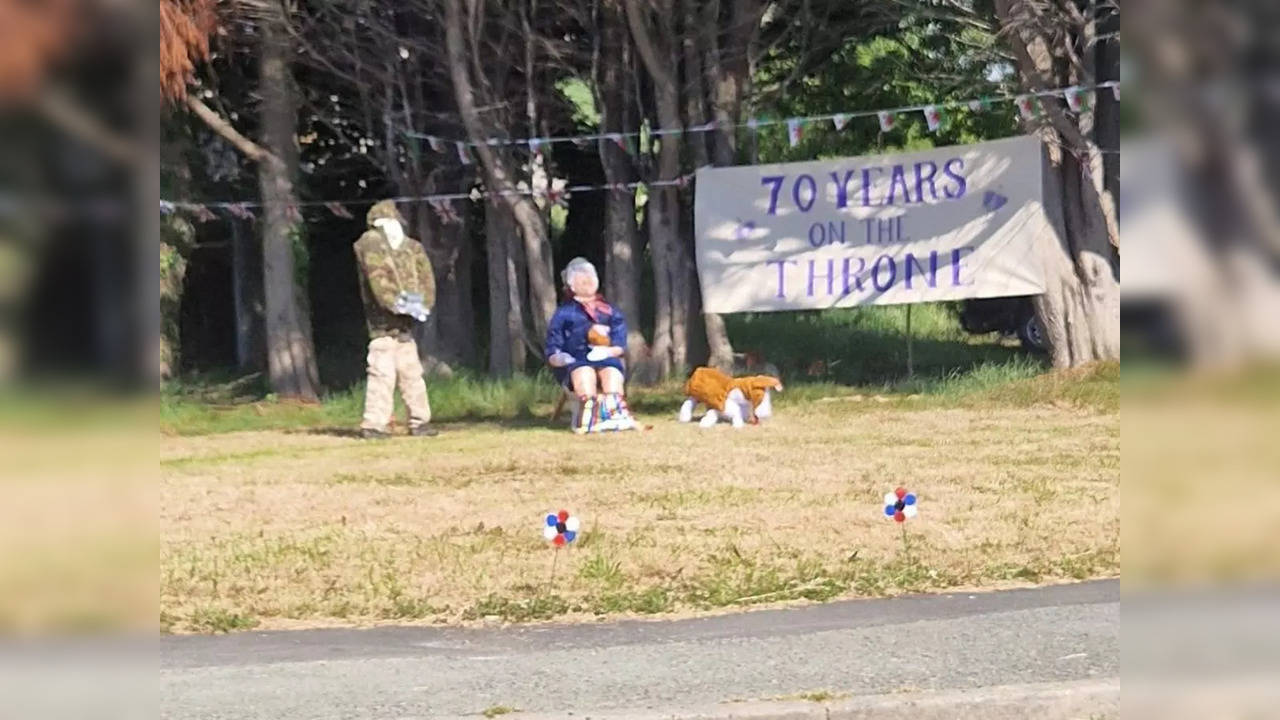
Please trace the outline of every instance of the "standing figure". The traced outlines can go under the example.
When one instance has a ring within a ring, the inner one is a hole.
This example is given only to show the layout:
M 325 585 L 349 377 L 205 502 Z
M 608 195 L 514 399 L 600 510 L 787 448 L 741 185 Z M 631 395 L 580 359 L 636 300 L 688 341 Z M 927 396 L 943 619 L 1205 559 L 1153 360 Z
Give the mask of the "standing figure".
M 416 323 L 425 322 L 435 301 L 435 283 L 431 264 L 422 245 L 404 234 L 404 221 L 392 200 L 384 200 L 375 204 L 367 214 L 368 228 L 353 245 L 361 274 L 360 286 L 370 337 L 367 359 L 367 381 L 361 435 L 367 439 L 388 437 L 388 426 L 394 410 L 394 390 L 397 384 L 409 415 L 409 432 L 415 436 L 436 436 L 437 431 L 429 426 L 431 412 L 421 364 L 413 332 Z
M 565 288 L 566 301 L 558 307 L 549 323 L 545 345 L 547 360 L 558 383 L 572 390 L 578 401 L 573 413 L 572 426 L 575 433 L 635 429 L 636 425 L 625 400 L 625 368 L 623 360 L 627 341 L 627 324 L 621 311 L 608 304 L 599 293 L 599 279 L 594 265 L 579 256 L 570 261 L 561 275 Z

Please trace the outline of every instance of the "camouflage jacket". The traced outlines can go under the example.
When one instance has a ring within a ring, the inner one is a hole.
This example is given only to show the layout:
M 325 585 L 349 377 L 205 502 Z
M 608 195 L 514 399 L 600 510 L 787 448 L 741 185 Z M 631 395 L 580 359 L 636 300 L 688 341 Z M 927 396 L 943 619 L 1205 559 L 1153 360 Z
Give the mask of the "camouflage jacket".
M 378 218 L 394 218 L 405 224 L 392 202 L 384 200 L 374 205 L 366 216 L 369 227 L 353 245 L 361 275 L 360 288 L 371 340 L 385 336 L 399 336 L 411 333 L 415 320 L 409 316 L 396 313 L 394 309 L 400 292 L 421 293 L 425 307 L 432 308 L 435 302 L 435 284 L 432 266 L 422 245 L 416 240 L 406 237 L 398 249 L 393 249 L 382 230 L 373 224 Z

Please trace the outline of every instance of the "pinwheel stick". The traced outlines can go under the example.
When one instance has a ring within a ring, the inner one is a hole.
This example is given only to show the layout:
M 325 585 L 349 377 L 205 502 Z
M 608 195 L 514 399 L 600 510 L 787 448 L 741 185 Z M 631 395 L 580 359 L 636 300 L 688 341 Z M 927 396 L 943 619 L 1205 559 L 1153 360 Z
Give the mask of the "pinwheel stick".
M 554 587 L 556 569 L 558 560 L 558 556 L 560 551 L 560 547 L 554 547 L 553 560 L 550 576 L 550 581 L 548 584 L 548 588 Z

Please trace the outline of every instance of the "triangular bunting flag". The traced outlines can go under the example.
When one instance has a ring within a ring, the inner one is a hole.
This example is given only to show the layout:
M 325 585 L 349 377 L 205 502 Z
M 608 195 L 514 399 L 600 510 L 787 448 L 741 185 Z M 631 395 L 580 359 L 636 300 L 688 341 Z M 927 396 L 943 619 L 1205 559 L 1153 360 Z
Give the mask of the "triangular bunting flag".
M 184 203 L 177 206 L 181 209 L 190 213 L 201 223 L 212 221 L 217 219 L 216 215 L 204 205 L 191 203 Z
M 791 118 L 786 121 L 788 133 L 788 140 L 791 147 L 797 147 L 803 135 L 804 121 L 798 118 Z
M 455 144 L 456 151 L 460 162 L 464 165 L 468 165 L 472 163 L 472 159 L 465 143 L 461 141 L 456 141 Z
M 285 206 L 285 214 L 288 220 L 293 223 L 298 224 L 303 222 L 303 217 L 300 208 L 295 204 L 291 203 Z
M 937 105 L 929 105 L 924 108 L 923 112 L 928 128 L 932 132 L 936 132 L 943 126 L 945 119 L 944 113 Z
M 435 212 L 437 216 L 443 224 L 456 224 L 462 219 L 454 209 L 451 201 L 441 198 L 435 198 L 428 201 L 428 202 Z
M 240 203 L 234 203 L 227 206 L 228 212 L 236 218 L 252 221 L 257 219 L 246 203 Z
M 1018 95 L 1015 100 L 1021 116 L 1025 120 L 1029 120 L 1033 119 L 1039 115 L 1041 111 L 1040 102 L 1035 96 L 1029 95 Z
M 533 154 L 541 154 L 541 146 L 543 142 L 540 138 L 529 138 L 528 143 L 530 150 Z
M 881 132 L 889 132 L 894 128 L 896 121 L 896 114 L 891 111 L 879 111 L 877 115 Z
M 329 202 L 324 205 L 334 216 L 346 219 L 353 219 L 354 216 L 339 202 Z
M 1065 99 L 1069 108 L 1074 112 L 1086 112 L 1092 108 L 1092 93 L 1077 86 L 1066 89 L 1064 93 Z
M 833 116 L 832 121 L 836 131 L 841 131 L 847 124 L 850 118 L 849 114 L 840 113 Z
M 968 101 L 968 108 L 973 112 L 978 113 L 990 111 L 992 106 L 992 100 L 987 96 L 982 96 L 981 98 Z
M 1112 93 L 1115 101 L 1119 102 L 1121 98 L 1121 91 L 1119 83 L 1111 86 Z
M 757 130 L 759 126 L 759 122 L 758 118 L 754 117 L 750 117 L 747 121 L 747 125 L 753 132 Z
M 589 143 L 589 139 L 584 137 L 576 137 L 572 140 L 575 146 L 580 149 L 584 149 L 588 147 Z
M 175 211 L 175 206 L 173 202 L 168 201 L 164 200 L 160 200 L 159 205 L 161 214 L 169 215 Z
M 558 206 L 563 208 L 568 206 L 568 198 L 569 194 L 567 190 L 557 190 L 554 188 L 548 188 L 545 195 L 552 205 Z
M 426 139 L 432 151 L 439 152 L 443 152 L 444 148 L 444 144 L 441 139 L 427 134 Z

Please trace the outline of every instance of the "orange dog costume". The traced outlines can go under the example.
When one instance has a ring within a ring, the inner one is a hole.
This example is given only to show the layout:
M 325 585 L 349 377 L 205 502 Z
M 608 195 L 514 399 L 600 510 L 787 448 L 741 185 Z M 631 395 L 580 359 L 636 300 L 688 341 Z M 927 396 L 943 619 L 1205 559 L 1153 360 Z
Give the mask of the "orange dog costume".
M 690 376 L 685 387 L 686 399 L 680 410 L 678 419 L 682 422 L 689 422 L 697 405 L 705 405 L 707 410 L 699 424 L 705 428 L 714 426 L 722 415 L 732 423 L 735 428 L 740 428 L 747 422 L 757 424 L 761 418 L 772 416 L 770 392 L 783 390 L 783 386 L 779 379 L 773 376 L 761 375 L 734 378 L 715 368 L 709 367 L 698 367 Z

